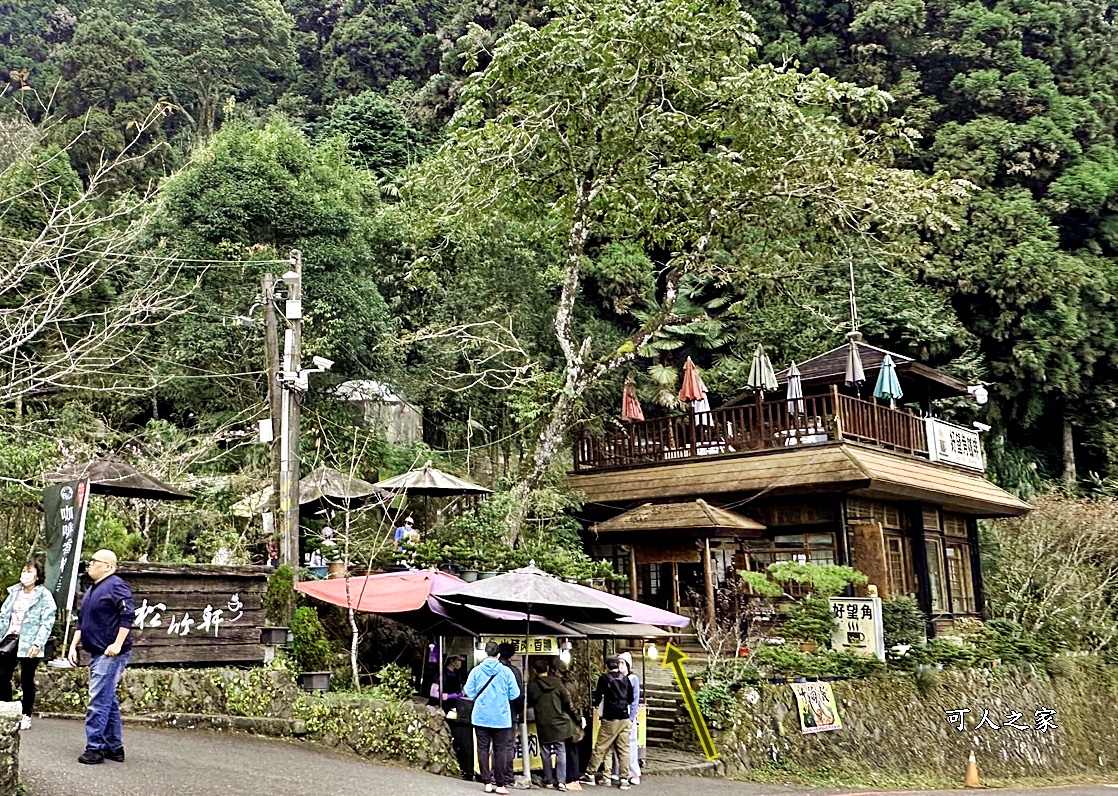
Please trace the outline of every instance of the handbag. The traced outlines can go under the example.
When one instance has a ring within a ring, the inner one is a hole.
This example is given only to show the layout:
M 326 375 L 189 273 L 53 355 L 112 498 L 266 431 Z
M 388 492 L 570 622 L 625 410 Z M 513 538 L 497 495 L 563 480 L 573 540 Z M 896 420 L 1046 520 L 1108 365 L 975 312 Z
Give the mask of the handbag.
M 14 654 L 17 650 L 19 638 L 18 634 L 9 634 L 0 641 L 0 655 Z
M 473 699 L 463 695 L 458 698 L 456 709 L 458 720 L 466 722 L 471 722 L 474 703 L 481 695 L 497 675 L 493 674 Z

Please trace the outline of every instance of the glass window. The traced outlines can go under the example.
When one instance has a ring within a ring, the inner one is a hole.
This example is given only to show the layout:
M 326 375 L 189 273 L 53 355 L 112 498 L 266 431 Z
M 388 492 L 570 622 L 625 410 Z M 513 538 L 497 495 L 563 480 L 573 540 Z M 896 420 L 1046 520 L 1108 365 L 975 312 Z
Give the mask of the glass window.
M 946 546 L 948 577 L 952 608 L 955 613 L 974 613 L 976 609 L 970 563 L 970 546 L 956 543 L 951 543 Z
M 888 569 L 889 587 L 890 595 L 894 596 L 911 595 L 913 592 L 908 542 L 905 538 L 897 536 L 889 536 L 885 538 Z
M 928 539 L 925 543 L 929 584 L 929 589 L 931 596 L 931 606 L 933 613 L 947 613 L 947 597 L 945 591 L 943 562 L 944 560 L 942 544 L 939 539 Z

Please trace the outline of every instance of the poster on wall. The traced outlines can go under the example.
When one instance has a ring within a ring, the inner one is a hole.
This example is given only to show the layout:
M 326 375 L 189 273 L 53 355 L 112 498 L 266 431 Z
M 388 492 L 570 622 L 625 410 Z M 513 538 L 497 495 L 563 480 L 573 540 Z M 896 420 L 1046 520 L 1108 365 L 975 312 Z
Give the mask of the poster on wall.
M 795 695 L 802 734 L 809 734 L 842 729 L 842 725 L 830 682 L 806 682 L 789 684 Z

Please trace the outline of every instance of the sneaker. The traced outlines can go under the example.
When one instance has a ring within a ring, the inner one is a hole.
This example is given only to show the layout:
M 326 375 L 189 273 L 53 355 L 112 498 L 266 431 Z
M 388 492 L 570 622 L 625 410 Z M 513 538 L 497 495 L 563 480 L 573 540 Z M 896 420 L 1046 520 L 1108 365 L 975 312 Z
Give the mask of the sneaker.
M 32 717 L 28 715 L 23 715 L 20 722 L 20 730 L 26 730 L 30 729 L 32 721 Z
M 484 793 L 493 793 L 495 790 L 495 785 L 491 783 L 487 783 L 484 788 Z
M 630 784 L 629 780 L 625 779 L 621 779 L 619 782 L 619 788 L 622 790 L 626 790 L 630 789 Z
M 567 788 L 566 784 L 562 783 L 560 783 L 556 785 L 556 789 L 559 791 L 566 792 Z
M 497 786 L 494 792 L 500 796 L 507 796 L 508 792 L 507 788 L 503 786 Z
M 639 785 L 641 781 L 641 776 L 635 776 L 631 777 L 629 781 L 630 785 Z
M 123 748 L 116 750 L 108 750 L 103 753 L 106 760 L 122 763 L 125 763 L 125 753 Z
M 579 781 L 582 785 L 587 786 L 592 786 L 596 785 L 596 781 L 594 775 L 590 774 L 586 774 L 581 777 Z
M 567 783 L 565 787 L 569 791 L 573 791 L 580 792 L 583 790 L 581 782 L 577 781 Z
M 104 760 L 104 754 L 100 750 L 92 749 L 86 749 L 78 758 L 79 763 L 92 765 L 102 763 Z

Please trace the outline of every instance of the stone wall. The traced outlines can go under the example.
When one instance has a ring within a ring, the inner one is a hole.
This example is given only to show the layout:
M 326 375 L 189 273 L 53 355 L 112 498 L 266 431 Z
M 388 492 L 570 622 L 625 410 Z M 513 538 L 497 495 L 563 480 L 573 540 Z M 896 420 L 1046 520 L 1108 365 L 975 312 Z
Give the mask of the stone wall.
M 802 735 L 792 689 L 787 685 L 745 686 L 738 693 L 729 729 L 714 732 L 716 747 L 731 776 L 748 776 L 751 771 L 773 768 L 853 780 L 861 784 L 934 783 L 961 785 L 969 753 L 974 750 L 984 782 L 1026 777 L 1113 775 L 1118 769 L 1118 671 L 1093 660 L 1060 659 L 1056 677 L 1030 667 L 927 672 L 920 676 L 892 674 L 872 679 L 832 683 L 843 729 L 810 735 Z M 1035 710 L 1053 709 L 1056 727 L 1039 732 Z M 962 732 L 945 712 L 969 708 Z M 1023 714 L 1013 723 L 1024 729 L 1006 726 L 1007 712 Z M 695 735 L 689 726 L 677 728 L 677 738 Z M 984 709 L 997 728 L 980 724 Z
M 19 749 L 20 735 L 19 728 L 22 711 L 20 703 L 16 702 L 0 702 L 0 794 L 14 794 L 18 792 L 19 772 Z
M 298 734 L 332 747 L 344 747 L 372 759 L 394 761 L 436 773 L 455 775 L 459 773 L 448 726 L 439 710 L 409 701 L 342 694 L 311 694 L 298 689 L 292 671 L 279 664 L 255 669 L 159 669 L 127 668 L 119 690 L 122 715 L 149 717 L 173 726 L 231 727 L 268 734 Z M 36 708 L 44 713 L 84 714 L 86 703 L 88 668 L 59 670 L 43 667 L 38 670 Z M 220 716 L 243 717 L 236 721 L 218 721 Z

